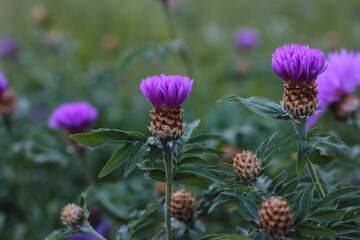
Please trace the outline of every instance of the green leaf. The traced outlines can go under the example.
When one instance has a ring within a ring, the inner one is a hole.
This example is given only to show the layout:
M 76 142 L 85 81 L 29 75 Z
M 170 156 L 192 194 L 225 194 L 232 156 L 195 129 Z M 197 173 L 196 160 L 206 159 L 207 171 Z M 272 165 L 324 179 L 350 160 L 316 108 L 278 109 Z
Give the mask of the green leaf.
M 281 105 L 274 102 L 266 98 L 258 97 L 251 97 L 246 99 L 234 96 L 226 98 L 225 98 L 218 101 L 219 102 L 236 101 L 240 101 L 248 108 L 252 111 L 264 117 L 272 119 L 276 119 L 289 120 L 290 118 L 290 114 L 289 114 L 283 109 Z
M 199 238 L 196 238 L 196 240 L 250 240 L 252 239 L 246 236 L 240 235 L 221 234 L 208 234 L 210 235 L 203 236 Z
M 189 144 L 195 143 L 198 143 L 210 140 L 218 139 L 222 136 L 217 135 L 207 134 L 201 134 L 203 135 L 199 135 L 191 138 L 187 141 L 185 142 Z
M 99 130 L 95 130 L 90 133 L 84 133 L 72 135 L 69 137 L 76 141 L 84 145 L 91 147 L 95 147 L 99 146 L 103 144 L 122 144 L 136 141 L 145 142 L 146 142 L 146 137 L 140 133 L 133 132 L 129 132 L 113 129 L 97 129 Z
M 86 196 L 91 188 L 91 187 L 92 186 L 88 187 L 85 191 L 81 193 L 79 202 L 79 206 L 83 209 L 87 208 L 86 207 L 86 203 L 85 199 L 86 201 Z
M 339 221 L 345 213 L 346 212 L 345 210 L 337 209 L 321 209 L 311 214 L 308 219 L 310 219 L 319 222 L 326 223 L 334 221 Z
M 200 123 L 200 120 L 196 120 L 193 122 L 185 125 L 185 128 L 184 133 L 182 137 L 183 139 L 187 139 L 191 137 L 191 135 L 194 130 L 194 129 L 198 127 Z
M 263 166 L 266 166 L 269 162 L 271 159 L 273 152 L 275 148 L 272 145 L 271 147 L 271 143 L 277 132 L 276 132 L 270 136 L 264 141 L 261 144 L 257 150 L 256 153 L 257 158 L 261 160 Z
M 302 173 L 304 169 L 308 159 L 313 152 L 313 148 L 312 144 L 308 141 L 304 140 L 299 140 L 298 143 L 298 155 L 296 167 L 297 174 L 299 177 Z
M 245 218 L 245 219 L 250 220 L 256 222 L 258 217 L 257 212 L 259 208 L 253 201 L 247 198 L 240 195 L 239 194 L 237 198 L 239 214 Z
M 349 187 L 336 190 L 331 193 L 327 194 L 324 198 L 320 200 L 314 205 L 313 209 L 319 209 L 331 202 L 337 201 L 338 199 L 343 198 L 359 195 L 360 193 L 360 187 L 358 187 L 352 186 L 354 187 Z
M 277 193 L 277 195 L 282 196 L 289 192 L 294 192 L 297 187 L 299 180 L 298 178 L 295 178 L 281 188 Z
M 69 239 L 70 236 L 74 234 L 79 232 L 80 231 L 76 228 L 62 228 L 64 229 L 57 230 L 55 231 L 44 239 L 47 240 L 65 240 Z
M 186 173 L 191 173 L 196 175 L 200 177 L 206 178 L 210 180 L 215 182 L 224 183 L 221 178 L 216 175 L 209 170 L 208 168 L 204 167 L 192 167 L 191 165 L 187 164 L 186 165 L 184 164 L 177 169 L 177 174 Z
M 324 165 L 330 163 L 335 157 L 335 155 L 333 154 L 327 154 L 322 152 L 321 149 L 314 147 L 313 150 L 310 155 L 309 158 L 312 163 L 316 165 Z
M 271 191 L 275 191 L 281 184 L 285 182 L 287 178 L 287 174 L 286 170 L 283 170 L 282 172 L 275 177 L 274 178 L 272 181 L 272 183 L 269 189 Z
M 320 127 L 316 127 L 312 128 L 307 134 L 307 137 L 310 138 L 315 134 L 322 128 Z
M 131 153 L 134 146 L 133 144 L 129 143 L 119 148 L 112 156 L 101 171 L 99 175 L 99 178 L 101 178 L 107 175 L 122 165 L 129 157 Z
M 210 184 L 211 182 L 195 174 L 191 173 L 179 173 L 174 176 L 174 181 L 178 184 L 189 186 L 206 186 Z
M 318 143 L 322 145 L 324 144 L 330 146 L 332 146 L 336 148 L 345 150 L 350 151 L 350 149 L 345 142 L 338 137 L 330 134 L 320 134 L 311 138 L 311 139 L 314 143 Z
M 306 237 L 331 237 L 336 236 L 336 232 L 328 228 L 323 227 L 319 226 L 312 225 L 306 224 L 301 224 L 294 227 L 296 233 Z
M 157 159 L 161 158 L 163 151 L 163 150 L 155 145 L 151 145 L 150 149 L 149 158 L 151 163 L 154 163 Z
M 135 169 L 136 165 L 142 158 L 147 150 L 148 147 L 147 144 L 145 144 L 141 142 L 136 142 L 130 155 L 124 173 L 124 177 L 127 177 L 129 173 L 133 171 Z
M 228 202 L 231 198 L 232 197 L 226 194 L 221 193 L 221 194 L 217 196 L 210 208 L 208 210 L 209 215 L 213 210 L 219 206 Z
M 277 146 L 277 150 L 280 151 L 285 151 L 292 147 L 293 145 L 299 141 L 299 135 L 296 133 L 285 139 Z
M 352 225 L 343 224 L 341 225 L 340 225 L 333 227 L 333 230 L 335 230 L 337 234 L 337 237 L 339 237 L 342 239 L 349 239 L 353 240 L 356 239 L 360 239 L 360 228 Z

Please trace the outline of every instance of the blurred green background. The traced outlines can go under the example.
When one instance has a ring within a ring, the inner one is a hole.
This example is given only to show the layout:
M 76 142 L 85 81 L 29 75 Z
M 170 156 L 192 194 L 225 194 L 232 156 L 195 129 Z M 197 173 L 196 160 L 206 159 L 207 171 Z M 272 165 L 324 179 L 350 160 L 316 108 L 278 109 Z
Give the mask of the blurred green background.
M 148 112 L 152 107 L 146 100 L 138 87 L 141 79 L 154 74 L 175 74 L 188 75 L 195 80 L 193 90 L 183 107 L 186 111 L 184 117 L 189 122 L 201 118 L 200 132 L 222 133 L 225 142 L 243 149 L 254 150 L 263 139 L 281 128 L 281 135 L 286 136 L 293 131 L 288 122 L 274 122 L 258 117 L 237 103 L 217 104 L 218 99 L 233 95 L 248 97 L 255 95 L 281 101 L 284 83 L 271 69 L 271 55 L 277 47 L 290 43 L 308 44 L 313 48 L 318 48 L 326 53 L 343 47 L 349 50 L 359 50 L 360 36 L 360 2 L 355 0 L 342 1 L 338 0 L 300 1 L 278 0 L 241 1 L 237 0 L 172 0 L 169 9 L 171 15 L 166 16 L 160 0 L 61 0 L 43 1 L 21 0 L 0 0 L 0 37 L 11 37 L 18 43 L 18 52 L 15 58 L 0 59 L 0 70 L 4 71 L 11 87 L 19 98 L 19 107 L 14 118 L 14 142 L 6 141 L 5 129 L 0 129 L 0 158 L 2 162 L 1 185 L 0 233 L 8 239 L 41 239 L 60 225 L 58 214 L 62 206 L 69 201 L 76 201 L 78 194 L 87 187 L 77 158 L 68 148 L 65 133 L 48 129 L 47 120 L 52 110 L 61 103 L 70 101 L 87 100 L 99 110 L 99 116 L 93 128 L 101 127 L 140 131 L 147 134 Z M 144 206 L 151 191 L 152 182 L 144 181 L 140 174 L 136 173 L 126 180 L 119 178 L 119 170 L 104 179 L 100 180 L 120 211 L 115 220 L 118 225 L 125 222 L 130 209 Z M 262 33 L 262 44 L 252 51 L 238 51 L 233 44 L 233 33 L 240 27 L 255 27 Z M 329 112 L 321 119 L 322 131 L 333 129 L 350 145 L 357 144 L 360 139 L 349 126 L 337 123 Z M 90 152 L 92 172 L 97 175 L 113 150 L 110 146 Z M 15 174 L 20 171 L 23 180 L 23 184 L 28 191 L 18 194 L 16 185 L 8 184 L 7 179 L 16 179 Z M 36 9 L 44 9 L 46 18 L 40 24 L 35 22 Z M 290 165 L 294 162 L 280 161 L 273 169 Z M 15 160 L 21 163 L 20 170 L 11 166 Z M 98 208 L 109 209 L 100 203 Z M 12 196 L 23 200 L 13 201 Z M 28 238 L 20 238 L 31 232 Z

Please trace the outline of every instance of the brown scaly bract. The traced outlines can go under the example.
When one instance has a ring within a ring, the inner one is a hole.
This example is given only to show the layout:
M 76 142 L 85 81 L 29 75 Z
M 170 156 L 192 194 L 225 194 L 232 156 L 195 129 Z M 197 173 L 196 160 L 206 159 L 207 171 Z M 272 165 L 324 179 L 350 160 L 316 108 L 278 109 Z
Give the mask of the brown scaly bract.
M 17 107 L 17 99 L 14 93 L 10 90 L 6 90 L 6 92 L 1 95 L 0 98 L 0 115 L 9 115 L 14 112 Z
M 179 221 L 184 223 L 188 222 L 193 219 L 195 211 L 196 211 L 197 204 L 195 200 L 195 198 L 191 197 L 191 193 L 187 192 L 183 189 L 172 194 L 171 199 L 171 213 L 173 217 Z
M 317 108 L 319 104 L 317 98 L 317 94 L 318 92 L 316 88 L 317 84 L 314 82 L 307 83 L 303 82 L 296 86 L 292 81 L 289 81 L 284 84 L 284 92 L 282 104 L 284 109 L 289 113 L 295 118 L 302 119 L 306 118 L 312 115 Z
M 244 151 L 241 153 L 237 153 L 233 160 L 233 165 L 235 173 L 238 178 L 242 180 L 252 180 L 256 178 L 261 173 L 262 165 L 260 161 L 252 152 L 248 151 Z
M 184 112 L 181 108 L 181 106 L 177 108 L 170 108 L 159 106 L 161 107 L 154 108 L 151 112 L 150 116 L 152 120 L 149 128 L 154 137 L 160 138 L 161 140 L 166 141 L 170 140 L 174 141 L 179 139 L 182 135 L 184 131 L 185 124 L 183 122 L 183 112 Z
M 290 230 L 292 223 L 293 214 L 291 212 L 291 207 L 288 205 L 287 200 L 283 199 L 280 197 L 272 197 L 267 199 L 262 203 L 259 211 L 258 212 L 260 229 L 264 230 L 268 234 L 274 237 L 282 237 Z
M 60 217 L 64 224 L 68 226 L 75 226 L 81 224 L 83 216 L 83 209 L 78 206 L 75 204 L 72 203 L 67 205 L 62 209 Z

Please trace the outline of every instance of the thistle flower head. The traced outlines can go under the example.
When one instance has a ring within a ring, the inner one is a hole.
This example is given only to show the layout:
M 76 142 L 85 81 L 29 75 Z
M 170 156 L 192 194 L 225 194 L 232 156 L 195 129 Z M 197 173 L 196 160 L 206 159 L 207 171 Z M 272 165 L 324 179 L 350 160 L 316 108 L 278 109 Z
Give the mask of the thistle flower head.
M 152 76 L 142 80 L 140 88 L 144 95 L 152 105 L 156 108 L 162 106 L 168 108 L 177 108 L 182 105 L 182 104 L 189 95 L 192 88 L 193 82 L 190 78 L 177 75 L 165 75 L 163 74 L 159 76 Z
M 72 203 L 67 205 L 62 209 L 60 217 L 64 224 L 65 225 L 73 227 L 78 225 L 81 224 L 83 217 L 83 209 L 78 206 L 75 204 Z
M 48 124 L 50 128 L 56 129 L 61 128 L 74 131 L 80 131 L 89 127 L 95 120 L 97 116 L 97 110 L 92 106 L 88 103 L 84 101 L 79 102 L 75 102 L 67 103 L 61 105 L 55 109 L 49 119 Z
M 309 119 L 309 125 L 314 124 L 317 120 L 326 110 L 329 106 L 342 100 L 345 95 L 351 95 L 356 89 L 360 84 L 360 53 L 356 52 L 348 51 L 344 49 L 339 50 L 328 54 L 327 62 L 328 66 L 327 70 L 322 74 L 321 74 L 317 80 L 318 99 L 320 104 L 318 109 L 321 110 L 316 114 Z
M 5 37 L 0 39 L 0 56 L 5 58 L 10 57 L 12 57 L 17 54 L 16 53 L 18 49 L 17 45 L 14 39 L 13 39 L 9 37 Z
M 8 88 L 8 83 L 6 78 L 3 72 L 0 71 L 0 97 Z
M 295 85 L 299 85 L 302 83 L 309 83 L 313 82 L 317 79 L 318 75 L 324 72 L 326 68 L 325 61 L 325 56 L 323 52 L 318 49 L 312 49 L 307 45 L 290 44 L 292 45 L 285 45 L 276 49 L 272 56 L 272 67 L 276 74 L 281 77 L 286 82 L 292 81 Z
M 236 31 L 234 37 L 234 43 L 237 49 L 251 49 L 255 48 L 259 46 L 262 40 L 261 41 L 261 36 L 260 32 L 256 29 L 247 27 L 248 28 L 241 28 Z

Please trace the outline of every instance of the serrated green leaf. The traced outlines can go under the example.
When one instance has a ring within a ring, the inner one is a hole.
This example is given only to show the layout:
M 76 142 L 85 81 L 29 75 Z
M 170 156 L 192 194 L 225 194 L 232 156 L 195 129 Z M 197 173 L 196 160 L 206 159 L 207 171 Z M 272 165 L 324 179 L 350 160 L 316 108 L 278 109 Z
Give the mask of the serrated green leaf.
M 285 151 L 292 147 L 293 145 L 299 141 L 299 139 L 300 139 L 298 134 L 296 133 L 285 139 L 277 146 L 277 150 L 280 151 Z
M 318 226 L 307 224 L 300 224 L 294 227 L 296 233 L 306 237 L 332 237 L 336 236 L 336 232 L 335 231 L 325 227 Z
M 105 144 L 122 144 L 137 141 L 145 142 L 146 140 L 145 136 L 140 133 L 132 132 L 128 132 L 120 130 L 112 129 L 100 129 L 96 130 L 91 131 L 93 132 L 88 133 L 84 133 L 72 135 L 69 137 L 76 141 L 84 145 L 91 147 L 96 147 Z
M 260 97 L 253 97 L 247 98 L 247 99 L 234 96 L 226 98 L 225 98 L 218 101 L 219 102 L 236 101 L 240 101 L 241 102 L 248 108 L 255 113 L 264 117 L 272 119 L 276 119 L 289 120 L 291 115 L 287 113 L 280 104 L 278 104 L 266 98 Z
M 142 158 L 147 150 L 148 147 L 147 144 L 145 144 L 141 142 L 138 142 L 134 143 L 134 146 L 127 162 L 127 164 L 124 173 L 124 177 L 127 177 L 129 173 L 133 171 L 135 168 L 137 164 Z
M 99 175 L 99 178 L 101 178 L 107 175 L 119 167 L 126 161 L 127 161 L 132 151 L 134 146 L 132 143 L 129 143 L 119 148 L 112 156 L 101 171 Z

